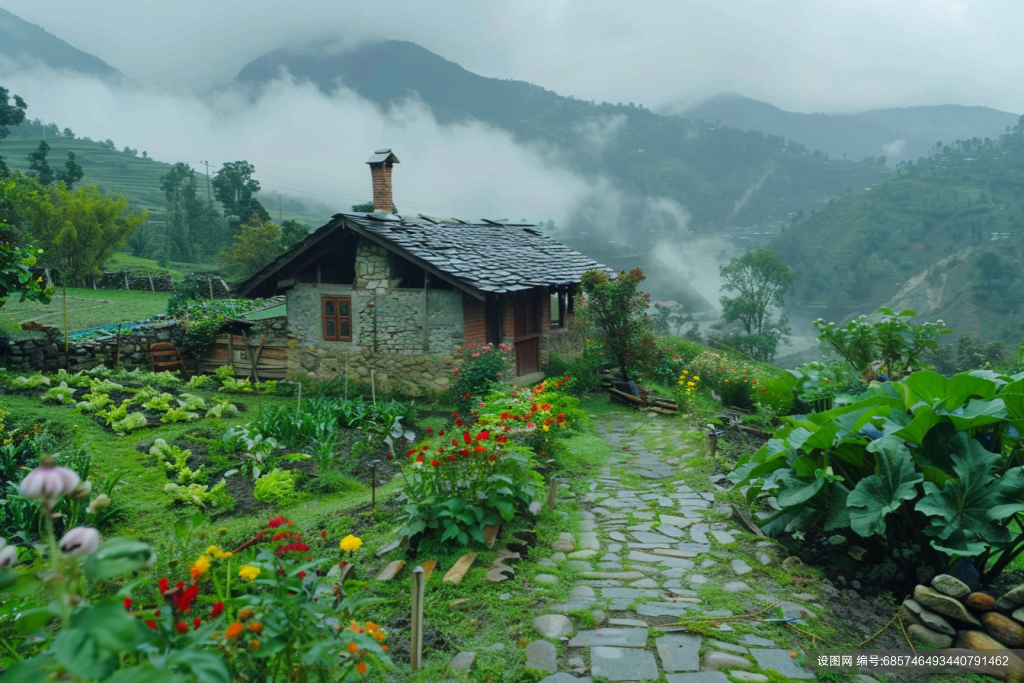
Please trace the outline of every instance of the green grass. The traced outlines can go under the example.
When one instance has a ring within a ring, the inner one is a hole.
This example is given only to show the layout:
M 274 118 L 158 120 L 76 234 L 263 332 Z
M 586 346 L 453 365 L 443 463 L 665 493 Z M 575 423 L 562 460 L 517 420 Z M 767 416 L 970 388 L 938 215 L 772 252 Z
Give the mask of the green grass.
M 117 290 L 94 290 L 86 288 L 69 288 L 67 292 L 68 298 L 68 331 L 75 332 L 117 323 L 117 321 L 132 321 L 150 318 L 156 314 L 165 312 L 169 293 Z M 0 309 L 0 327 L 11 331 L 17 324 L 28 321 L 34 321 L 64 329 L 63 293 L 58 291 L 49 305 L 28 301 L 22 302 L 12 299 Z

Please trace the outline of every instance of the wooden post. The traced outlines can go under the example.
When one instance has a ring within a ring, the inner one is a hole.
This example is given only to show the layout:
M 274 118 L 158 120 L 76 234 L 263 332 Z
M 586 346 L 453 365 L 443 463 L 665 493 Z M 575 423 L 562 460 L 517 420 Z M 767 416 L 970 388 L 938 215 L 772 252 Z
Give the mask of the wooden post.
M 298 385 L 297 411 L 297 414 L 301 414 L 301 407 L 302 389 L 302 385 L 301 380 Z
M 348 401 L 348 395 L 349 373 L 349 366 L 348 355 L 349 354 L 345 353 L 345 400 Z
M 371 370 L 371 394 L 373 403 L 376 404 L 375 391 L 375 370 Z
M 557 478 L 552 477 L 549 484 L 547 508 L 549 512 L 554 511 L 555 505 L 558 482 Z
M 208 276 L 208 285 L 210 297 L 210 299 L 215 299 L 212 284 L 212 276 Z
M 412 604 L 411 627 L 410 668 L 414 670 L 420 669 L 422 665 L 423 627 L 424 585 L 424 569 L 419 566 L 414 569 L 412 577 Z
M 155 292 L 155 286 L 154 284 L 152 275 L 150 271 L 147 271 L 147 274 L 149 281 L 151 289 L 151 292 Z
M 115 358 L 114 369 L 116 373 L 119 369 L 120 351 L 121 340 L 122 322 L 119 322 L 118 325 L 116 341 Z

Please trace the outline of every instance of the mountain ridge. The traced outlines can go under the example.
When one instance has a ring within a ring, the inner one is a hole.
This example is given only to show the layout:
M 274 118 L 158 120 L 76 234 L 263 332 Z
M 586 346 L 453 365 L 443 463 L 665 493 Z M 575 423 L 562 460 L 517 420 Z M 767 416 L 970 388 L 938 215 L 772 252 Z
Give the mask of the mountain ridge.
M 123 74 L 99 58 L 75 47 L 39 26 L 28 22 L 0 7 L 0 57 L 4 57 L 15 63 L 39 63 L 54 69 L 67 70 L 108 78 L 124 78 Z

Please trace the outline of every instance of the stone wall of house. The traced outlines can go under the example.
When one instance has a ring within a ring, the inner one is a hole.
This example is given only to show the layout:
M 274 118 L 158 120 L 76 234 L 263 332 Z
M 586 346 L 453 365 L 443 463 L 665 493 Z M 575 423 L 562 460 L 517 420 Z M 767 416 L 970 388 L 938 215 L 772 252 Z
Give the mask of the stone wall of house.
M 369 380 L 372 370 L 376 380 L 397 385 L 406 392 L 417 393 L 424 389 L 443 390 L 448 384 L 454 347 L 463 343 L 464 331 L 461 292 L 449 290 L 398 288 L 399 280 L 393 277 L 392 256 L 380 247 L 362 241 L 357 249 L 354 285 L 299 283 L 289 290 L 287 296 L 289 330 L 296 338 L 289 353 L 289 376 L 305 375 L 310 377 L 323 378 L 344 374 L 347 359 L 350 377 Z M 351 342 L 327 341 L 323 340 L 322 297 L 349 297 L 351 301 Z
M 67 356 L 64 352 L 64 340 L 62 332 L 57 327 L 47 327 L 27 338 L 0 341 L 0 362 L 9 369 L 30 372 L 39 370 L 54 371 L 65 367 L 71 372 L 91 368 L 101 364 L 113 367 L 116 360 L 122 368 L 131 369 L 138 367 L 150 369 L 149 345 L 158 342 L 169 342 L 180 348 L 184 339 L 185 327 L 177 321 L 158 325 L 140 327 L 123 331 L 120 340 L 120 353 L 118 358 L 118 339 L 116 334 L 112 334 L 80 340 L 70 340 Z

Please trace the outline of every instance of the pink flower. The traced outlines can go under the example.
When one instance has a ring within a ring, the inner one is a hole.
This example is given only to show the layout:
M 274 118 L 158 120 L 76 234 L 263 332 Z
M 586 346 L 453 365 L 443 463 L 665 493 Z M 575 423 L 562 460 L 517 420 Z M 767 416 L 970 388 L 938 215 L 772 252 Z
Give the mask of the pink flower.
M 478 353 L 474 353 L 470 356 L 473 358 L 476 358 L 480 356 L 480 354 Z
M 100 535 L 97 529 L 86 527 L 75 527 L 69 531 L 60 539 L 59 544 L 60 550 L 67 555 L 78 556 L 86 556 L 92 554 L 97 549 L 100 542 Z
M 71 469 L 56 466 L 53 458 L 48 456 L 41 459 L 40 466 L 31 471 L 20 484 L 19 490 L 22 496 L 35 500 L 53 502 L 63 495 L 70 494 L 80 483 L 80 477 Z

